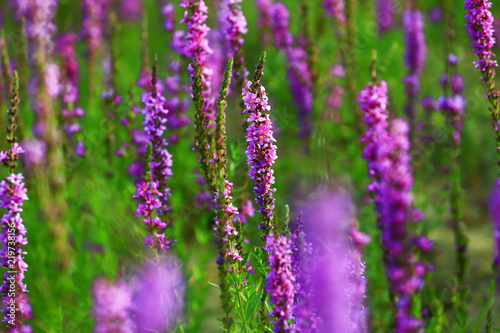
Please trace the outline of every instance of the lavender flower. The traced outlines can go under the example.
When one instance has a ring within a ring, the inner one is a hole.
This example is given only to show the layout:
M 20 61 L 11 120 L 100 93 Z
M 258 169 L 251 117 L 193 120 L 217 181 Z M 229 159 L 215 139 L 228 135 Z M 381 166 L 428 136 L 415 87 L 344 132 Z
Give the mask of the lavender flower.
M 494 237 L 496 245 L 496 254 L 494 262 L 494 266 L 496 267 L 498 275 L 497 276 L 497 284 L 500 285 L 500 178 L 497 178 L 495 185 L 490 195 L 488 205 L 489 203 L 489 208 L 490 214 L 494 224 Z
M 270 270 L 267 276 L 266 291 L 270 296 L 270 303 L 273 307 L 269 315 L 272 319 L 271 323 L 274 327 L 273 332 L 294 332 L 293 326 L 290 323 L 293 319 L 294 287 L 294 279 L 291 268 L 292 260 L 291 240 L 285 236 L 271 234 L 267 235 L 265 250 L 269 255 L 269 262 Z
M 323 0 L 323 7 L 326 12 L 327 16 L 328 15 L 336 21 L 338 25 L 342 26 L 345 25 L 346 21 L 345 10 L 345 5 L 344 0 Z
M 379 31 L 382 32 L 388 30 L 394 26 L 394 13 L 395 9 L 393 0 L 377 0 L 377 19 Z
M 405 109 L 407 115 L 413 130 L 416 114 L 417 100 L 420 90 L 420 75 L 422 71 L 427 51 L 425 40 L 424 30 L 423 14 L 418 10 L 406 10 L 403 14 L 403 23 L 405 30 L 405 39 L 406 49 L 405 60 L 408 71 L 408 75 L 403 79 L 405 86 L 408 100 Z
M 254 192 L 256 196 L 256 201 L 260 206 L 259 212 L 263 214 L 263 224 L 259 225 L 259 228 L 263 228 L 267 234 L 272 227 L 271 222 L 273 218 L 273 212 L 275 199 L 272 195 L 277 190 L 271 186 L 275 183 L 274 171 L 272 168 L 277 158 L 275 140 L 273 136 L 272 123 L 266 111 L 271 111 L 265 89 L 257 79 L 255 82 L 248 82 L 242 92 L 243 100 L 245 104 L 245 109 L 242 113 L 248 113 L 250 116 L 248 120 L 250 124 L 247 129 L 246 139 L 248 143 L 246 154 L 249 167 L 249 176 L 254 182 Z
M 468 29 L 475 55 L 480 59 L 474 61 L 475 67 L 480 69 L 482 73 L 488 77 L 491 76 L 495 77 L 495 69 L 498 65 L 497 61 L 493 60 L 495 55 L 491 50 L 495 43 L 494 32 L 494 19 L 489 9 L 493 4 L 487 0 L 465 0 L 465 8 L 468 13 L 464 16 L 468 22 L 466 25 Z
M 257 25 L 261 31 L 261 39 L 266 46 L 271 43 L 272 37 L 270 32 L 272 25 L 272 14 L 273 0 L 255 0 L 255 3 L 258 10 L 258 16 Z
M 132 298 L 134 306 L 132 310 L 137 326 L 137 332 L 141 333 L 152 332 L 168 332 L 172 331 L 182 317 L 184 304 L 184 296 L 185 284 L 179 264 L 171 258 L 166 259 L 162 259 L 158 262 L 148 262 L 144 268 L 131 280 Z
M 133 309 L 132 294 L 128 285 L 121 281 L 111 284 L 107 281 L 103 279 L 99 279 L 94 282 L 93 294 L 94 296 L 94 314 L 96 321 L 96 325 L 94 329 L 94 333 L 107 333 L 111 332 L 124 333 L 131 333 L 136 332 L 134 323 L 131 317 L 131 310 Z

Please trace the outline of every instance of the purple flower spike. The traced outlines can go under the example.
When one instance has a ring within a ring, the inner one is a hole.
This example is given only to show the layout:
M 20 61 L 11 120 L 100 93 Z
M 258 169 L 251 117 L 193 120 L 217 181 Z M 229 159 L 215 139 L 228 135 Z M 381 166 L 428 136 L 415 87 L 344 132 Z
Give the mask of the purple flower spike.
M 147 263 L 146 267 L 133 278 L 131 285 L 134 307 L 132 311 L 137 324 L 137 330 L 133 332 L 141 333 L 152 332 L 170 332 L 177 324 L 183 313 L 185 284 L 180 266 L 174 259 L 162 259 L 159 263 L 153 262 Z
M 468 29 L 475 55 L 480 59 L 474 61 L 475 67 L 480 69 L 482 73 L 491 76 L 495 76 L 495 69 L 498 65 L 497 61 L 492 59 L 496 56 L 491 50 L 495 43 L 494 32 L 494 17 L 489 9 L 492 5 L 491 1 L 483 0 L 465 0 L 465 8 L 468 13 L 464 16 L 468 22 L 466 25 Z
M 64 126 L 68 140 L 71 142 L 76 134 L 81 132 L 81 126 L 77 118 L 83 117 L 85 113 L 82 108 L 81 108 L 76 105 L 79 93 L 78 89 L 79 77 L 79 67 L 75 49 L 75 43 L 78 36 L 72 32 L 61 36 L 59 40 L 59 49 L 61 53 L 63 66 L 62 67 L 63 78 L 62 82 L 63 100 L 63 107 L 62 114 L 65 120 Z M 79 140 L 76 145 L 75 150 L 78 156 L 85 156 L 82 153 L 85 149 L 83 141 Z
M 327 15 L 334 19 L 338 25 L 339 24 L 341 26 L 345 25 L 346 21 L 345 10 L 345 5 L 344 0 L 323 0 L 323 7 L 325 10 Z
M 246 19 L 244 15 L 240 4 L 242 0 L 226 0 L 226 10 L 224 20 L 224 33 L 226 41 L 226 47 L 228 51 L 228 57 L 232 57 L 234 60 L 234 68 L 233 72 L 238 86 L 241 88 L 245 83 L 248 73 L 244 65 L 243 47 L 244 43 L 244 35 L 248 32 Z
M 310 252 L 304 257 L 308 264 L 303 269 L 312 277 L 312 284 L 311 297 L 319 318 L 317 330 L 306 330 L 306 332 L 328 332 L 367 333 L 366 311 L 364 305 L 366 286 L 366 280 L 363 274 L 365 265 L 362 261 L 362 248 L 369 238 L 355 228 L 353 216 L 354 206 L 349 196 L 341 193 L 322 192 L 304 208 L 304 227 L 307 239 L 311 242 L 309 246 Z M 299 331 L 303 331 L 303 327 L 299 327 Z
M 273 23 L 272 28 L 275 39 L 275 43 L 276 47 L 285 50 L 292 46 L 293 40 L 293 36 L 290 31 L 289 26 L 289 11 L 284 3 L 279 2 L 274 4 L 272 8 L 272 19 Z
M 497 249 L 494 264 L 497 269 L 498 273 L 497 280 L 497 284 L 500 285 L 500 177 L 496 181 L 495 186 L 492 191 L 489 198 L 489 208 L 490 214 L 494 224 L 494 237 L 496 244 Z
M 94 329 L 94 333 L 108 333 L 112 332 L 121 333 L 131 333 L 136 332 L 135 328 L 135 324 L 131 318 L 131 311 L 133 307 L 132 300 L 132 294 L 127 284 L 121 281 L 111 285 L 108 281 L 102 279 L 94 281 L 94 287 L 93 291 L 94 297 L 94 314 L 96 321 L 96 325 Z
M 83 0 L 82 5 L 84 16 L 82 24 L 82 36 L 87 39 L 89 52 L 89 56 L 92 61 L 96 60 L 97 53 L 101 46 L 107 18 L 107 10 L 110 4 L 110 0 Z
M 120 2 L 120 13 L 123 18 L 131 21 L 135 21 L 139 20 L 142 14 L 143 8 L 143 1 L 141 0 L 123 0 L 121 1 Z
M 254 182 L 254 192 L 256 196 L 256 202 L 260 207 L 259 212 L 263 214 L 264 224 L 258 227 L 265 229 L 267 234 L 272 227 L 271 222 L 273 218 L 273 214 L 275 198 L 272 196 L 276 189 L 272 187 L 275 181 L 273 166 L 277 158 L 277 150 L 276 141 L 273 135 L 273 128 L 269 114 L 270 108 L 264 86 L 259 86 L 258 90 L 254 89 L 256 84 L 249 81 L 246 85 L 242 92 L 243 100 L 245 104 L 245 109 L 242 113 L 248 113 L 249 117 L 248 121 L 250 124 L 247 129 L 246 140 L 248 143 L 246 154 L 249 167 L 249 176 Z
M 270 270 L 267 276 L 266 291 L 270 296 L 270 303 L 273 307 L 269 315 L 272 319 L 271 323 L 274 327 L 273 331 L 286 333 L 295 331 L 291 322 L 293 320 L 294 288 L 294 278 L 291 267 L 292 261 L 292 256 L 291 243 L 290 239 L 285 236 L 281 236 L 269 234 L 266 239 L 266 243 L 264 250 L 268 252 L 269 256 L 269 262 Z
M 205 23 L 208 16 L 208 7 L 203 0 L 183 0 L 180 4 L 180 8 L 186 8 L 183 19 L 179 23 L 186 23 L 187 32 L 184 36 L 183 48 L 185 48 L 182 53 L 191 59 L 192 63 L 189 65 L 188 70 L 190 74 L 191 82 L 194 83 L 196 71 L 194 65 L 196 59 L 201 70 L 201 79 L 203 103 L 203 111 L 207 117 L 207 125 L 214 126 L 215 116 L 212 109 L 214 101 L 212 94 L 211 80 L 212 72 L 206 66 L 208 57 L 214 52 L 209 45 L 208 34 L 210 29 Z
M 394 16 L 396 9 L 394 5 L 394 0 L 377 0 L 377 20 L 380 33 L 386 31 L 394 26 Z
M 418 10 L 406 10 L 403 14 L 403 22 L 405 33 L 405 42 L 406 46 L 405 61 L 408 70 L 408 74 L 403 81 L 405 85 L 407 97 L 408 100 L 405 109 L 407 115 L 410 121 L 411 126 L 413 131 L 415 126 L 415 122 L 417 110 L 417 102 L 420 91 L 420 75 L 422 71 L 427 53 L 427 49 L 425 40 L 423 14 Z

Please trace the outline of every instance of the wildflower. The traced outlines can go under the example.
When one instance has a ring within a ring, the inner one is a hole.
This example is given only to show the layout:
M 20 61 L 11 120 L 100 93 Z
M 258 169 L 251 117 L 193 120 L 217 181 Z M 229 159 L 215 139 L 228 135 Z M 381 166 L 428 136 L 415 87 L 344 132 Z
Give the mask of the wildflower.
M 94 308 L 93 310 L 96 321 L 94 332 L 99 333 L 117 332 L 118 333 L 130 333 L 135 332 L 135 324 L 131 318 L 131 311 L 133 307 L 131 290 L 125 282 L 121 281 L 111 284 L 107 281 L 103 279 L 99 279 L 94 282 L 93 292 L 94 300 Z
M 332 18 L 341 26 L 345 25 L 346 21 L 345 10 L 345 4 L 343 0 L 323 0 L 323 7 L 326 12 L 327 16 L 328 15 Z
M 170 331 L 177 325 L 183 314 L 185 283 L 179 263 L 171 258 L 164 258 L 157 262 L 148 262 L 133 278 L 130 283 L 130 287 L 132 294 L 132 299 L 134 306 L 131 312 L 135 318 L 137 329 L 135 332 L 159 332 Z
M 478 57 L 478 60 L 474 61 L 475 67 L 480 69 L 482 74 L 489 76 L 495 76 L 495 69 L 498 65 L 497 61 L 492 59 L 496 56 L 491 50 L 495 43 L 494 32 L 494 19 L 490 10 L 492 3 L 487 0 L 465 0 L 465 8 L 468 13 L 464 16 L 468 22 L 466 25 L 468 29 L 475 55 Z
M 294 332 L 290 322 L 293 318 L 294 286 L 294 279 L 291 268 L 292 260 L 292 253 L 290 239 L 285 236 L 271 234 L 267 235 L 265 250 L 269 255 L 269 272 L 267 275 L 266 291 L 270 296 L 270 303 L 273 307 L 269 315 L 272 319 L 271 323 L 274 325 L 274 332 Z
M 264 223 L 258 227 L 264 229 L 267 234 L 272 227 L 271 222 L 273 217 L 273 213 L 275 198 L 272 196 L 276 189 L 272 187 L 275 182 L 274 171 L 272 168 L 277 158 L 277 150 L 276 141 L 273 135 L 272 123 L 269 116 L 270 107 L 268 104 L 268 99 L 264 87 L 256 80 L 253 84 L 250 80 L 242 91 L 243 100 L 245 104 L 245 109 L 242 113 L 248 113 L 249 117 L 248 121 L 250 124 L 247 129 L 246 140 L 248 143 L 246 154 L 249 167 L 249 176 L 254 182 L 254 192 L 256 196 L 256 201 L 260 206 L 259 212 L 263 214 Z

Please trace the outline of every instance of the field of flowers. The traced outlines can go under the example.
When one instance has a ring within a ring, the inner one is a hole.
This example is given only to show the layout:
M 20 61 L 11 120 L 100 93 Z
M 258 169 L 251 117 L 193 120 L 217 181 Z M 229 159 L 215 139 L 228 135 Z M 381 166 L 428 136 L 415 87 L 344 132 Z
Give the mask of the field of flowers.
M 205 0 L 9 0 L 0 2 L 0 138 L 1 265 L 4 273 L 0 286 L 2 317 L 1 332 L 125 332 L 296 332 L 341 333 L 500 332 L 500 91 L 495 87 L 500 19 L 499 0 Z

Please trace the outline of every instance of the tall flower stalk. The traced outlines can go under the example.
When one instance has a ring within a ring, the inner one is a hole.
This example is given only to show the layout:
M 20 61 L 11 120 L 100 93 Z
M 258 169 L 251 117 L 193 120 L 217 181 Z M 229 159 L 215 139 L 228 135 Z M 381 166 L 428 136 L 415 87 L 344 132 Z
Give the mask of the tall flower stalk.
M 215 112 L 214 112 L 211 81 L 212 72 L 206 66 L 208 57 L 214 51 L 209 47 L 208 34 L 210 30 L 206 24 L 208 8 L 203 0 L 183 0 L 180 4 L 180 8 L 185 8 L 184 17 L 180 23 L 186 23 L 187 31 L 182 42 L 180 52 L 190 59 L 191 62 L 188 67 L 191 82 L 192 96 L 196 109 L 195 122 L 196 138 L 195 145 L 200 154 L 200 166 L 203 171 L 204 177 L 210 192 L 215 192 L 215 187 L 214 166 L 209 162 L 214 152 L 213 148 L 214 136 L 213 129 L 215 125 Z
M 140 199 L 136 213 L 136 217 L 144 217 L 143 224 L 145 224 L 148 234 L 144 239 L 145 247 L 152 247 L 166 252 L 169 248 L 172 240 L 168 238 L 163 230 L 167 228 L 168 221 L 164 220 L 165 214 L 169 209 L 168 200 L 170 193 L 168 186 L 168 180 L 172 173 L 172 157 L 166 148 L 168 144 L 163 135 L 166 129 L 166 114 L 168 114 L 168 110 L 164 109 L 165 98 L 159 94 L 156 87 L 157 73 L 157 65 L 155 60 L 152 73 L 151 90 L 143 95 L 143 102 L 145 106 L 142 112 L 145 118 L 143 123 L 146 136 L 149 143 L 146 154 L 146 161 L 142 180 L 138 182 L 136 194 L 132 197 Z
M 0 183 L 0 206 L 8 211 L 1 217 L 2 233 L 2 247 L 0 254 L 2 266 L 7 269 L 4 275 L 0 291 L 3 296 L 2 304 L 4 316 L 3 320 L 7 326 L 7 332 L 32 332 L 32 328 L 23 321 L 30 319 L 32 310 L 29 301 L 27 285 L 23 282 L 28 266 L 23 258 L 27 253 L 23 248 L 28 242 L 26 237 L 27 231 L 21 216 L 24 201 L 28 200 L 27 192 L 23 180 L 23 175 L 15 172 L 19 155 L 25 151 L 18 144 L 15 134 L 19 100 L 19 94 L 17 72 L 14 72 L 11 105 L 8 114 L 7 141 L 10 146 L 9 150 L 0 152 L 0 159 L 10 170 L 10 175 Z
M 401 119 L 393 120 L 390 127 L 387 118 L 387 84 L 382 80 L 380 87 L 375 84 L 376 76 L 373 69 L 373 83 L 369 84 L 359 95 L 358 100 L 361 110 L 365 112 L 364 121 L 369 127 L 363 139 L 367 144 L 363 157 L 367 159 L 369 172 L 374 179 L 367 191 L 374 193 L 373 198 L 378 215 L 378 224 L 381 231 L 382 242 L 386 272 L 390 287 L 390 294 L 395 306 L 396 315 L 395 326 L 397 332 L 418 332 L 423 326 L 423 322 L 413 315 L 413 307 L 419 291 L 423 285 L 424 277 L 429 269 L 428 265 L 420 261 L 416 250 L 429 251 L 433 244 L 424 236 L 418 236 L 411 231 L 410 224 L 421 219 L 422 214 L 412 207 L 413 199 L 411 192 L 413 181 L 410 164 L 411 160 L 408 123 Z
M 246 19 L 244 15 L 240 4 L 243 0 L 226 0 L 224 3 L 225 8 L 224 25 L 224 34 L 226 41 L 226 47 L 229 57 L 234 58 L 234 64 L 233 75 L 237 91 L 241 91 L 247 79 L 248 73 L 244 63 L 244 35 L 248 32 Z
M 466 228 L 463 219 L 463 196 L 461 184 L 460 161 L 460 147 L 466 101 L 461 94 L 464 88 L 463 80 L 461 75 L 457 73 L 458 56 L 449 53 L 446 63 L 447 72 L 442 75 L 440 80 L 445 94 L 439 98 L 436 104 L 438 110 L 443 112 L 452 131 L 452 158 L 450 166 L 450 186 L 451 226 L 455 239 L 457 279 L 457 292 L 456 309 L 457 317 L 461 322 L 462 327 L 465 327 L 465 321 L 467 317 L 467 308 L 466 304 L 467 290 L 467 275 L 468 261 L 467 257 L 468 241 L 466 233 Z
M 78 89 L 79 77 L 79 67 L 75 48 L 75 44 L 77 37 L 75 33 L 67 33 L 59 38 L 59 47 L 62 57 L 62 74 L 63 107 L 62 114 L 64 118 L 64 127 L 66 134 L 68 145 L 72 147 L 79 156 L 85 156 L 85 146 L 82 140 L 81 129 L 81 125 L 77 118 L 83 117 L 85 113 L 83 109 L 77 105 L 77 102 L 79 93 Z
M 298 108 L 298 115 L 300 131 L 299 136 L 302 138 L 308 138 L 312 132 L 312 111 L 314 98 L 313 91 L 313 74 L 311 70 L 311 55 L 306 52 L 306 48 L 302 45 L 295 41 L 297 45 L 294 45 L 294 37 L 289 28 L 289 12 L 287 7 L 283 2 L 278 2 L 272 6 L 272 19 L 273 21 L 272 30 L 275 37 L 275 46 L 281 50 L 287 58 L 287 73 L 290 80 L 290 88 L 296 104 Z M 308 42 L 306 41 L 306 47 Z
M 36 166 L 35 171 L 38 181 L 39 196 L 41 200 L 45 215 L 49 222 L 54 239 L 56 251 L 59 256 L 60 265 L 64 268 L 69 268 L 72 254 L 72 249 L 68 242 L 68 228 L 64 221 L 63 216 L 66 209 L 66 199 L 63 192 L 63 187 L 65 183 L 65 166 L 62 151 L 62 138 L 57 126 L 57 105 L 55 101 L 61 90 L 58 66 L 52 62 L 54 44 L 52 38 L 56 27 L 52 21 L 54 17 L 57 4 L 57 0 L 37 0 L 28 2 L 23 11 L 26 21 L 25 27 L 28 38 L 33 77 L 34 95 L 32 99 L 35 112 L 35 123 L 33 131 L 37 140 L 45 142 L 46 148 L 46 163 Z
M 403 22 L 405 34 L 406 53 L 405 54 L 405 62 L 408 69 L 408 74 L 403 81 L 405 85 L 407 101 L 405 108 L 406 115 L 409 120 L 412 138 L 414 136 L 417 113 L 418 99 L 421 88 L 420 80 L 420 76 L 423 69 L 427 51 L 424 32 L 424 24 L 422 12 L 416 9 L 408 9 L 403 14 Z
M 248 113 L 249 115 L 246 139 L 248 143 L 246 153 L 250 179 L 254 180 L 254 193 L 256 197 L 256 202 L 260 207 L 259 212 L 262 213 L 263 220 L 259 227 L 267 236 L 273 228 L 272 222 L 275 199 L 272 194 L 277 190 L 273 187 L 275 180 L 273 166 L 277 158 L 277 150 L 276 141 L 273 135 L 273 128 L 269 113 L 270 109 L 266 92 L 260 81 L 263 75 L 263 70 L 266 57 L 266 53 L 264 52 L 254 73 L 253 82 L 249 81 L 243 89 L 242 94 L 245 105 L 245 109 L 242 113 Z
M 269 272 L 267 275 L 266 292 L 270 295 L 270 302 L 272 309 L 269 315 L 272 318 L 271 323 L 273 326 L 273 332 L 288 333 L 295 332 L 293 322 L 293 316 L 295 288 L 295 278 L 292 273 L 292 248 L 291 241 L 288 237 L 281 235 L 269 234 L 266 238 L 266 244 L 264 248 L 267 252 L 269 256 Z
M 498 67 L 497 61 L 493 59 L 496 55 L 491 51 L 495 43 L 494 34 L 494 19 L 490 10 L 492 3 L 487 0 L 465 0 L 465 8 L 467 12 L 465 16 L 467 23 L 466 25 L 470 36 L 474 53 L 479 58 L 474 63 L 475 67 L 479 69 L 482 75 L 482 80 L 486 86 L 487 92 L 486 96 L 490 104 L 489 108 L 492 119 L 492 126 L 494 130 L 497 147 L 497 164 L 500 173 L 500 108 L 499 99 L 500 95 L 499 90 L 495 86 L 496 67 Z

